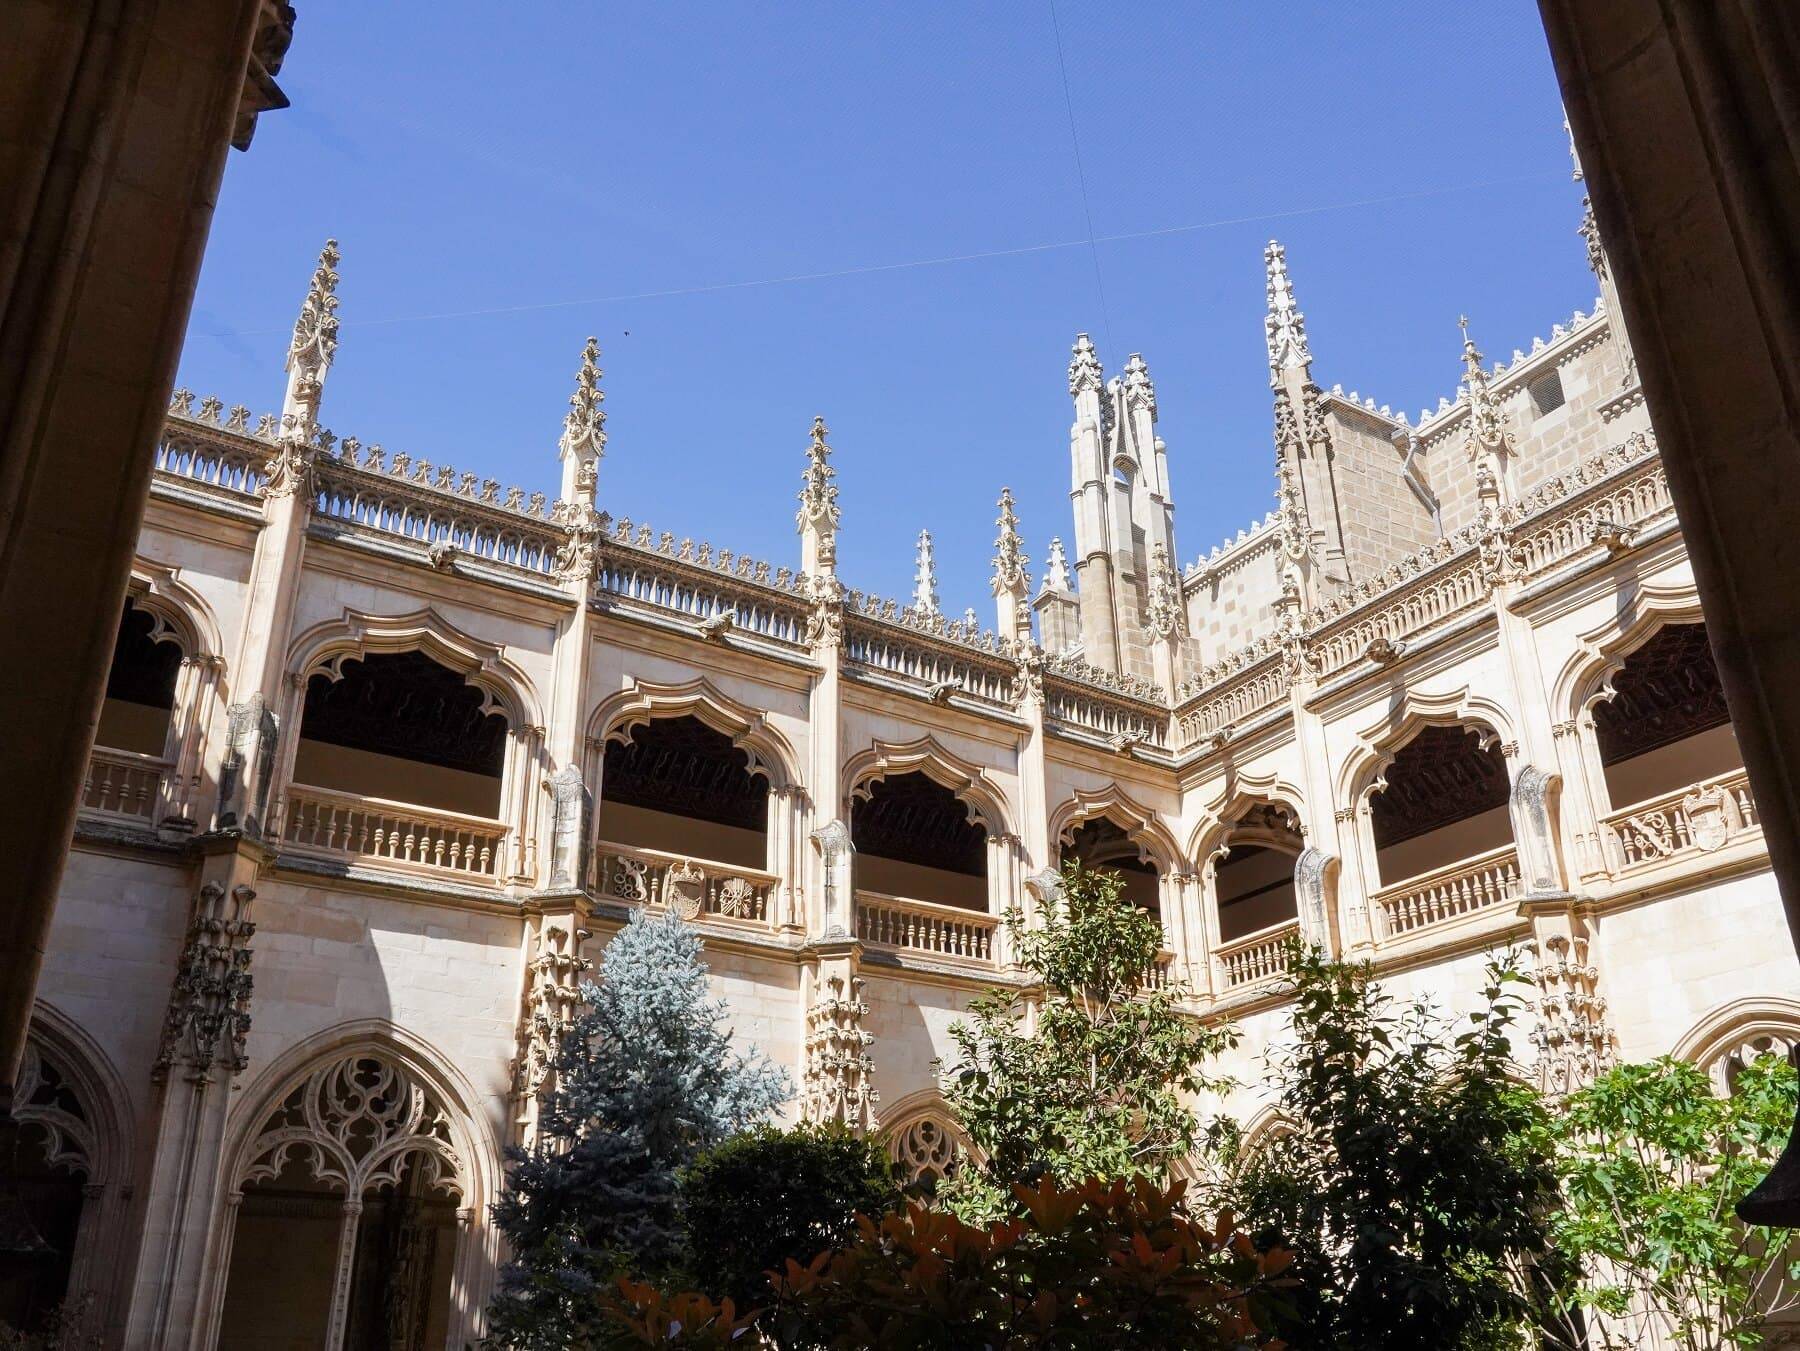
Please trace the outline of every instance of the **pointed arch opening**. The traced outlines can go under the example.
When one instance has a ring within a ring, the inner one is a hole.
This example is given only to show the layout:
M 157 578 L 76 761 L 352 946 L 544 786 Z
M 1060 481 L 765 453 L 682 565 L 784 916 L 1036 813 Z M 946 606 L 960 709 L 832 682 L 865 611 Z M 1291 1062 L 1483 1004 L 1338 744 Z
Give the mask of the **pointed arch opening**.
M 1228 945 L 1262 934 L 1297 926 L 1299 917 L 1295 878 L 1295 864 L 1305 845 L 1297 816 L 1288 805 L 1265 801 L 1245 808 L 1228 827 L 1213 872 L 1220 942 Z
M 165 755 L 172 726 L 180 668 L 186 654 L 179 639 L 162 618 L 128 599 L 121 614 L 95 741 L 97 746 L 153 757 Z
M 312 673 L 306 682 L 293 773 L 296 782 L 318 788 L 488 818 L 499 817 L 509 723 L 490 695 L 421 649 L 345 656 Z
M 1742 763 L 1704 623 L 1664 623 L 1646 640 L 1630 651 L 1593 701 L 1592 716 L 1607 797 L 1616 810 L 1686 789 L 1718 776 L 1742 771 Z
M 353 1348 L 448 1345 L 461 1325 L 452 1290 L 472 1198 L 467 1142 L 443 1099 L 421 1077 L 375 1047 L 364 1047 L 317 1065 L 294 1082 L 259 1118 L 232 1174 L 229 1250 L 217 1346 L 226 1351 L 279 1344 Z
M 857 852 L 858 890 L 986 912 L 990 895 L 988 830 L 974 809 L 952 789 L 918 769 L 874 778 L 859 785 L 852 795 L 850 836 Z
M 1384 887 L 1445 868 L 1513 843 L 1512 827 L 1508 809 L 1509 773 L 1505 755 L 1488 729 L 1462 723 L 1434 723 L 1422 727 L 1394 751 L 1368 799 L 1378 878 Z
M 1160 891 L 1161 870 L 1151 853 L 1123 826 L 1111 816 L 1102 814 L 1065 828 L 1061 842 L 1060 859 L 1063 866 L 1075 861 L 1084 867 L 1109 872 L 1122 881 L 1125 897 L 1151 915 L 1162 918 Z
M 688 713 L 653 717 L 611 734 L 603 750 L 598 832 L 603 840 L 626 848 L 681 855 L 752 869 L 762 869 L 768 856 L 768 801 L 771 785 L 769 774 L 731 735 Z

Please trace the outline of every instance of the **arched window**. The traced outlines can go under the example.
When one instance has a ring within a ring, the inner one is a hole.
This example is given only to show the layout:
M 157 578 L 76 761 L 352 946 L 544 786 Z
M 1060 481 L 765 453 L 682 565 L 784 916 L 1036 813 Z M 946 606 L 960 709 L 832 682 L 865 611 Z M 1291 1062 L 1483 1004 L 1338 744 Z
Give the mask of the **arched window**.
M 1385 886 L 1443 868 L 1512 843 L 1512 829 L 1508 811 L 1509 777 L 1505 758 L 1492 737 L 1471 726 L 1430 724 L 1398 750 L 1383 773 L 1386 786 L 1370 797 L 1370 814 L 1380 882 Z
M 1290 810 L 1279 803 L 1262 803 L 1245 810 L 1224 840 L 1228 850 L 1214 867 L 1220 941 L 1227 944 L 1298 921 L 1295 885 L 1295 862 L 1304 846 L 1298 824 Z
M 408 1072 L 377 1053 L 365 1051 L 325 1064 L 306 1076 L 265 1117 L 235 1178 L 237 1196 L 218 1346 L 224 1351 L 281 1345 L 362 1348 L 445 1345 L 452 1326 L 451 1284 L 460 1229 L 458 1207 L 467 1198 L 462 1163 L 449 1115 L 432 1092 Z
M 1622 808 L 1695 785 L 1713 777 L 1741 769 L 1742 761 L 1703 623 L 1665 625 L 1628 656 L 1609 684 L 1616 693 L 1593 704 L 1593 720 L 1609 800 L 1614 808 Z
M 1155 865 L 1120 825 L 1109 817 L 1101 816 L 1090 819 L 1066 833 L 1061 851 L 1062 863 L 1078 862 L 1085 867 L 1110 871 L 1122 880 L 1125 897 L 1150 914 L 1160 917 L 1159 873 Z
M 96 738 L 96 745 L 156 757 L 166 754 L 183 652 L 150 612 L 128 602 L 122 612 Z
M 414 650 L 348 657 L 312 674 L 307 684 L 292 778 L 302 785 L 484 818 L 499 816 L 508 724 L 488 694 L 422 652 Z
M 987 832 L 955 792 L 921 772 L 915 771 L 877 779 L 856 794 L 851 811 L 852 842 L 857 851 L 858 889 L 985 912 L 988 907 Z
M 887 1141 L 889 1156 L 902 1183 L 911 1191 L 928 1196 L 934 1194 L 938 1186 L 956 1175 L 967 1161 L 967 1147 L 961 1136 L 940 1113 L 928 1111 L 909 1117 L 888 1132 Z

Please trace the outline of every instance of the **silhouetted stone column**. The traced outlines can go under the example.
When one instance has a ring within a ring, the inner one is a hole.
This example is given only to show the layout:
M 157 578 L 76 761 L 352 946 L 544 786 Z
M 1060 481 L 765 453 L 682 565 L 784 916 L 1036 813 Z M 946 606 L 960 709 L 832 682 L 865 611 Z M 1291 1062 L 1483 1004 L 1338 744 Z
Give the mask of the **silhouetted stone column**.
M 1800 947 L 1800 610 L 1800 263 L 1800 12 L 1787 0 L 1539 0 L 1572 131 L 1612 270 L 1707 621 L 1707 628 L 1789 920 Z M 1775 1170 L 1739 1208 L 1747 1220 L 1778 1225 L 1800 1224 L 1799 1132 Z
M 0 368 L 0 628 L 15 659 L 0 665 L 0 745 L 6 746 L 8 791 L 0 819 L 0 857 L 7 859 L 8 889 L 0 920 L 0 1092 L 10 1096 L 97 719 L 153 461 L 229 145 L 247 146 L 257 112 L 286 104 L 273 80 L 291 36 L 293 10 L 281 0 L 23 0 L 7 7 L 0 53 Z

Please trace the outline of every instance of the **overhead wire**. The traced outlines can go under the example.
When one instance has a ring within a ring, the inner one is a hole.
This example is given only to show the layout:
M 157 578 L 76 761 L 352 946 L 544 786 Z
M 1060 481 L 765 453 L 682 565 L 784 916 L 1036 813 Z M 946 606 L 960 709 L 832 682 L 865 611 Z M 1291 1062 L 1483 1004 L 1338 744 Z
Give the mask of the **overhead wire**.
M 340 327 L 369 327 L 509 315 L 678 297 L 838 279 L 1092 247 L 1098 244 L 1136 241 L 1257 223 L 1269 223 L 1338 211 L 1367 208 L 1526 183 L 1563 183 L 1565 174 L 1536 173 L 1445 185 L 1405 192 L 1103 235 L 812 272 L 524 304 L 358 319 L 344 318 Z M 246 337 L 289 332 L 287 326 L 277 328 L 213 331 L 195 336 Z

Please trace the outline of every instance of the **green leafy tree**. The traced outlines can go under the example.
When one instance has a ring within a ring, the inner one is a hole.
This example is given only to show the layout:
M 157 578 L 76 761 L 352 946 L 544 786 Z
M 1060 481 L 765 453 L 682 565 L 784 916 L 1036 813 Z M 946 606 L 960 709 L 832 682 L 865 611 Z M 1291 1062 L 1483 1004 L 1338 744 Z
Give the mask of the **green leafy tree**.
M 1522 978 L 1506 965 L 1491 965 L 1482 1005 L 1459 1027 L 1421 1002 L 1397 1009 L 1372 980 L 1369 966 L 1340 964 L 1295 944 L 1290 966 L 1295 984 L 1292 1045 L 1273 1060 L 1286 1129 L 1218 1183 L 1221 1201 L 1237 1212 L 1256 1241 L 1292 1251 L 1295 1285 L 1274 1329 L 1294 1348 L 1342 1351 L 1475 1351 L 1520 1344 L 1525 1328 L 1555 1303 L 1561 1280 L 1545 1227 L 1557 1197 L 1554 1173 L 1532 1133 L 1543 1128 L 1538 1096 L 1513 1079 L 1512 1025 L 1522 1003 L 1508 988 Z M 1558 1324 L 1534 1331 L 1540 1345 L 1559 1345 Z
M 1030 990 L 989 990 L 970 1003 L 969 1018 L 950 1029 L 960 1055 L 944 1080 L 944 1097 L 983 1159 L 982 1167 L 965 1167 L 938 1194 L 964 1219 L 996 1218 L 1014 1208 L 1013 1184 L 1050 1179 L 1067 1186 L 1092 1178 L 1165 1180 L 1172 1164 L 1194 1153 L 1204 1131 L 1192 1101 L 1224 1083 L 1206 1072 L 1206 1063 L 1236 1040 L 1231 1029 L 1205 1026 L 1179 1006 L 1179 990 L 1157 983 L 1157 961 L 1163 938 L 1159 922 L 1126 899 L 1116 874 L 1069 865 L 1063 872 L 1060 897 L 1037 902 L 1035 924 L 1015 909 L 1005 917 L 1017 961 L 1035 979 Z
M 697 1285 L 712 1298 L 729 1298 L 739 1309 L 749 1309 L 770 1297 L 769 1272 L 781 1270 L 789 1258 L 806 1263 L 819 1253 L 841 1245 L 854 1234 L 857 1214 L 878 1218 L 900 1203 L 900 1189 L 885 1151 L 841 1125 L 805 1125 L 785 1131 L 764 1126 L 733 1137 L 703 1154 L 680 1178 L 690 1265 Z
M 651 918 L 638 911 L 605 948 L 598 983 L 583 986 L 584 1009 L 562 1041 L 557 1061 L 558 1089 L 546 1095 L 534 1148 L 513 1151 L 506 1190 L 494 1215 L 514 1254 L 491 1311 L 489 1343 L 493 1346 L 556 1349 L 594 1345 L 601 1297 L 620 1273 L 659 1276 L 679 1268 L 683 1255 L 678 1173 L 702 1151 L 769 1115 L 791 1093 L 786 1075 L 759 1055 L 741 1056 L 732 1048 L 724 1002 L 709 998 L 699 936 L 670 911 Z
M 1792 1231 L 1746 1227 L 1735 1218 L 1732 1207 L 1767 1171 L 1786 1141 L 1796 1106 L 1796 1072 L 1783 1058 L 1766 1055 L 1741 1069 L 1727 1098 L 1718 1096 L 1702 1070 L 1671 1058 L 1618 1066 L 1570 1097 L 1549 1127 L 1566 1203 L 1552 1227 L 1558 1242 L 1583 1264 L 1582 1302 L 1603 1314 L 1614 1345 L 1635 1346 L 1654 1328 L 1668 1344 L 1700 1351 L 1760 1346 L 1769 1319 L 1800 1304 L 1800 1273 Z

